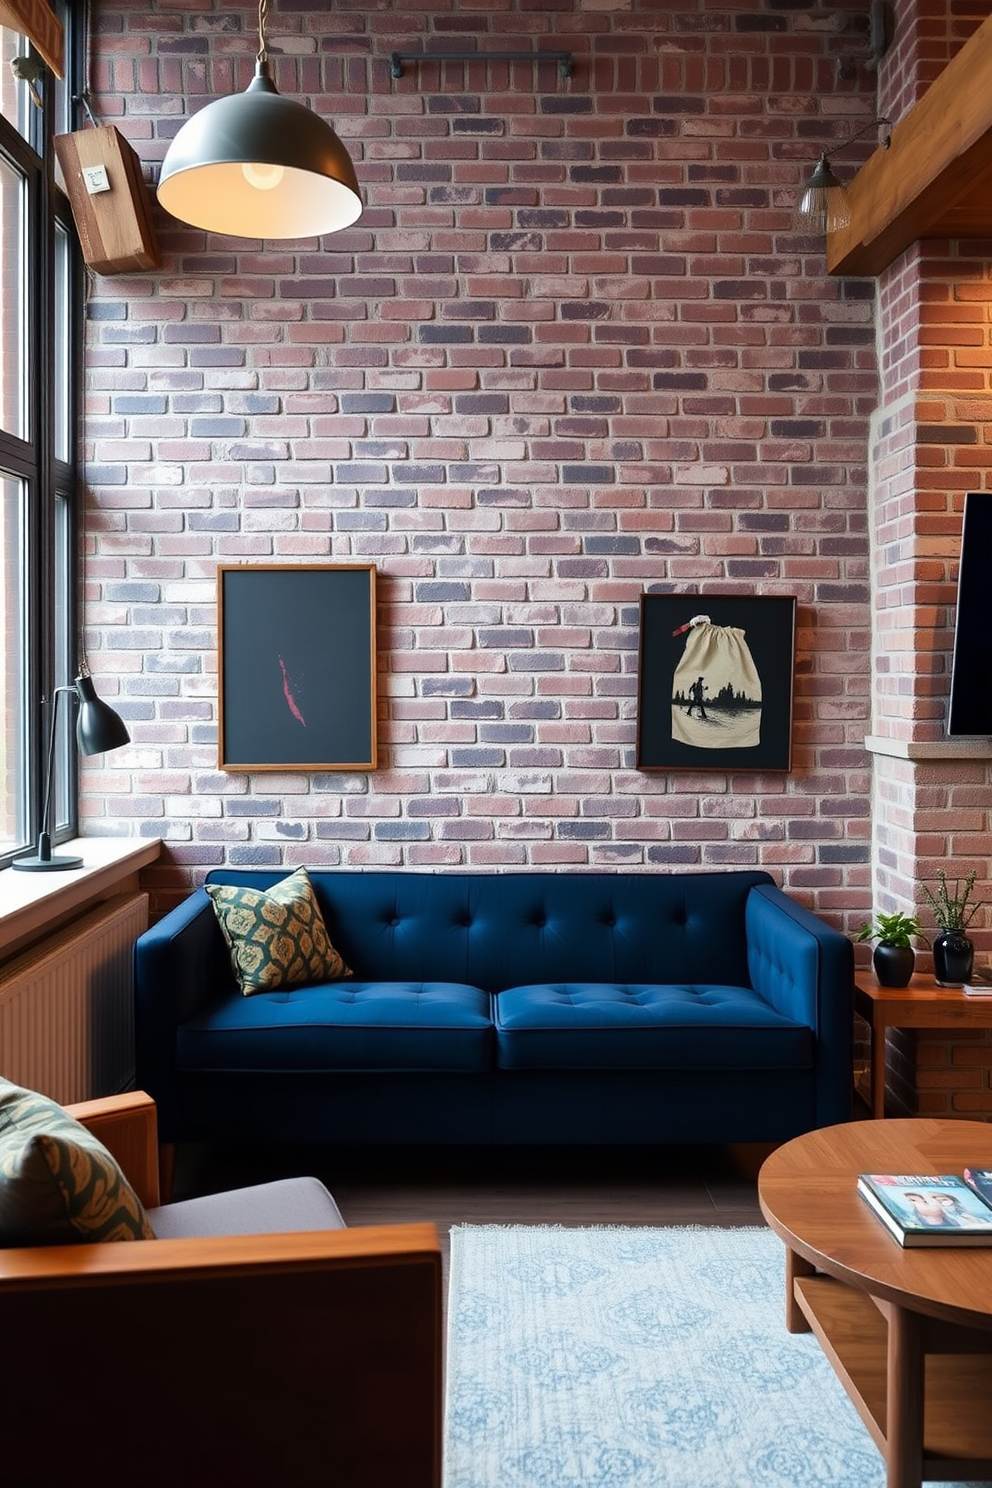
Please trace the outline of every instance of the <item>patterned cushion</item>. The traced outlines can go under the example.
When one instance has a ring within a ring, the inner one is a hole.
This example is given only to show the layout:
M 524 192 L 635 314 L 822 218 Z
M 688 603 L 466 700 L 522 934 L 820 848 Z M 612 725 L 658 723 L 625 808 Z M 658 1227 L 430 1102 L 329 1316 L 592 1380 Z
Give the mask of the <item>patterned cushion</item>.
M 205 885 L 230 951 L 235 976 L 245 996 L 258 992 L 340 979 L 352 974 L 330 941 L 309 875 L 302 867 L 266 891 L 244 887 L 213 884 Z
M 55 1102 L 44 1096 L 0 1079 L 0 1246 L 41 1245 L 156 1238 L 139 1199 L 108 1150 Z

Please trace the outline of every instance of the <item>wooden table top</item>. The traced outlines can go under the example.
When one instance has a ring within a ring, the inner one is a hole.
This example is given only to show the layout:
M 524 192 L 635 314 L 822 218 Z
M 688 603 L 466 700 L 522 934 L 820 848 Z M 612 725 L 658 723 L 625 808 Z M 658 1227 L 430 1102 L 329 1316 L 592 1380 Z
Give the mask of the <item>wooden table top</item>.
M 855 973 L 856 1002 L 865 999 L 885 1013 L 885 1022 L 892 1026 L 912 1026 L 917 1017 L 925 1021 L 923 1026 L 953 1026 L 959 1023 L 981 1026 L 992 1022 L 992 996 L 966 994 L 961 986 L 953 987 L 939 986 L 932 974 L 914 973 L 907 988 L 882 987 L 873 971 L 858 968 Z
M 759 1202 L 768 1224 L 786 1245 L 821 1270 L 878 1297 L 946 1321 L 992 1330 L 992 1247 L 901 1247 L 856 1191 L 857 1176 L 863 1172 L 936 1174 L 959 1173 L 966 1166 L 992 1166 L 992 1124 L 960 1120 L 897 1119 L 853 1122 L 810 1132 L 779 1147 L 763 1164 L 758 1179 Z

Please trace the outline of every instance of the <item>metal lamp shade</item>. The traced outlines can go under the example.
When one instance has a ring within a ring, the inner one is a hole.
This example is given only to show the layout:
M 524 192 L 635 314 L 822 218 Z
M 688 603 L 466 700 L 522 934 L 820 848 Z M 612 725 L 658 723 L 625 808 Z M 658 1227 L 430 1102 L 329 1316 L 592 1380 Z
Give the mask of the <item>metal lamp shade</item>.
M 799 207 L 799 214 L 822 231 L 834 231 L 847 225 L 850 221 L 850 210 L 847 195 L 842 183 L 833 171 L 825 153 L 820 159 L 804 190 Z
M 357 220 L 363 208 L 352 160 L 332 127 L 306 107 L 279 94 L 270 78 L 267 62 L 259 61 L 251 84 L 243 94 L 215 101 L 191 117 L 175 136 L 163 163 L 157 193 L 162 206 L 179 220 L 204 229 L 230 235 L 263 239 L 312 237 L 344 229 Z
M 130 741 L 130 735 L 123 721 L 113 708 L 98 697 L 91 677 L 86 673 L 77 676 L 74 686 L 80 700 L 76 726 L 77 742 L 81 753 L 87 756 L 98 754 L 123 746 Z

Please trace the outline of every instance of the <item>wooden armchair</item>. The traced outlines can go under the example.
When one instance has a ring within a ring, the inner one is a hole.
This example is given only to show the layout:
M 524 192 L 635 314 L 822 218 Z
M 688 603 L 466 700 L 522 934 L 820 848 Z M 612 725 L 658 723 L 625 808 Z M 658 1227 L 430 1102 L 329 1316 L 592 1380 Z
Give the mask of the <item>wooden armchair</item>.
M 243 1488 L 301 1488 L 313 1484 L 360 1488 L 436 1488 L 440 1481 L 442 1342 L 442 1268 L 436 1229 L 428 1223 L 283 1234 L 0 1249 L 0 1339 L 3 1343 L 4 1381 L 0 1396 L 0 1478 L 8 1487 L 136 1483 L 145 1488 L 186 1483 Z M 159 1203 L 158 1151 L 154 1102 L 141 1092 L 67 1108 L 115 1155 L 146 1207 Z

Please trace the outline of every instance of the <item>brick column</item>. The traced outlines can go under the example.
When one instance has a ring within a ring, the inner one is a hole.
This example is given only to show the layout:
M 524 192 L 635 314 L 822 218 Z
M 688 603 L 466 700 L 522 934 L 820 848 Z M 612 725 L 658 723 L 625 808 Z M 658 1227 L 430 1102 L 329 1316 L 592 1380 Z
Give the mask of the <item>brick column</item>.
M 963 497 L 968 491 L 992 488 L 992 275 L 986 243 L 934 241 L 918 242 L 881 275 L 878 288 L 879 407 L 873 420 L 870 466 L 870 526 L 872 538 L 873 714 L 869 747 L 873 756 L 873 875 L 875 908 L 910 912 L 921 903 L 918 881 L 942 867 L 954 875 L 976 871 L 979 893 L 988 898 L 992 847 L 992 744 L 987 740 L 948 740 L 944 732 L 953 643 Z M 890 1049 L 893 1090 L 902 1108 L 929 1114 L 992 1114 L 989 1040 L 957 1034 L 952 1037 L 893 1035 Z M 969 17 L 941 2 L 901 6 L 897 19 L 897 44 L 885 63 L 879 108 L 896 123 L 989 11 L 986 5 Z M 992 949 L 987 920 L 981 914 L 971 928 L 980 955 Z M 926 951 L 918 959 L 922 969 L 932 964 Z

